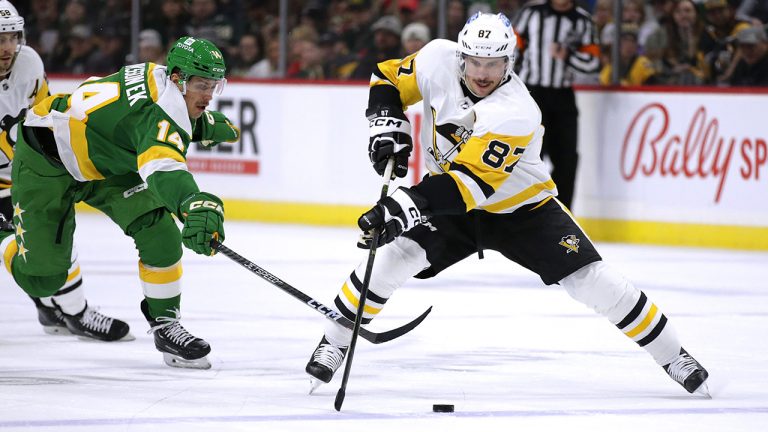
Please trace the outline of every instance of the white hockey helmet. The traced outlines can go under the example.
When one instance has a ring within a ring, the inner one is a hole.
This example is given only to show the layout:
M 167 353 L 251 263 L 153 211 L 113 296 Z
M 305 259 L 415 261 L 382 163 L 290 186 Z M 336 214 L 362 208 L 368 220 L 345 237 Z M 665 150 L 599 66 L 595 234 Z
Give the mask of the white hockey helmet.
M 503 13 L 493 14 L 478 12 L 469 18 L 458 36 L 458 45 L 457 54 L 461 79 L 465 80 L 465 56 L 482 57 L 507 57 L 507 67 L 505 76 L 512 72 L 514 61 L 514 54 L 517 39 L 510 21 Z
M 16 53 L 20 52 L 21 46 L 25 43 L 24 36 L 24 27 L 25 21 L 23 17 L 21 17 L 15 7 L 7 0 L 0 0 L 0 33 L 19 33 L 19 43 L 16 48 Z M 11 64 L 12 67 L 13 62 Z

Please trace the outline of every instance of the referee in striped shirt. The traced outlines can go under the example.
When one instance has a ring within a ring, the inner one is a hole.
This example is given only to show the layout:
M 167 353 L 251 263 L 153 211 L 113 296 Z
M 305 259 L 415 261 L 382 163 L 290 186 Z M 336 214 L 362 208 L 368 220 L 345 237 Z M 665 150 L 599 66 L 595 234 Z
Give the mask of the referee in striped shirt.
M 558 199 L 570 208 L 572 202 L 578 157 L 577 147 L 578 125 L 578 111 L 572 86 L 574 72 L 597 73 L 599 68 L 599 50 L 595 28 L 590 13 L 574 5 L 574 0 L 535 0 L 527 3 L 519 12 L 514 27 L 518 37 L 518 46 L 523 60 L 518 65 L 520 69 L 518 74 L 525 83 L 542 111 L 542 122 L 546 130 L 543 140 L 542 155 L 547 154 L 553 166 L 552 177 L 558 188 Z

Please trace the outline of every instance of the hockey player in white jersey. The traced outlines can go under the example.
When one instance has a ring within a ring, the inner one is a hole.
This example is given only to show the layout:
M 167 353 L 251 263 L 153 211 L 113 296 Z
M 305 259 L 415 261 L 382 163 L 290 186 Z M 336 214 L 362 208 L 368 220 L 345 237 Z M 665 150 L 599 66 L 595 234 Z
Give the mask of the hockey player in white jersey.
M 16 133 L 27 109 L 49 96 L 48 84 L 45 75 L 42 60 L 34 50 L 24 44 L 24 20 L 8 0 L 0 0 L 0 224 L 7 224 L 12 218 L 14 210 L 11 201 L 11 163 L 13 158 Z M 32 298 L 38 311 L 38 319 L 45 332 L 51 334 L 72 334 L 91 339 L 109 341 L 134 339 L 130 333 L 128 323 L 105 315 L 88 305 L 84 296 L 79 264 L 73 251 L 72 262 L 66 282 L 52 297 Z
M 479 13 L 470 18 L 458 36 L 458 43 L 435 39 L 413 55 L 380 63 L 371 78 L 367 115 L 370 122 L 369 156 L 380 176 L 390 158 L 395 158 L 395 175 L 402 177 L 406 175 L 412 144 L 410 125 L 402 110 L 423 99 L 424 120 L 421 138 L 429 175 L 413 187 L 400 187 L 360 217 L 358 224 L 365 234 L 377 229 L 381 234 L 373 240 L 383 247 L 377 251 L 361 323 L 368 324 L 381 310 L 392 293 L 410 277 L 429 278 L 472 254 L 489 248 L 538 274 L 546 285 L 559 284 L 573 297 L 605 317 L 650 354 L 666 373 L 689 392 L 707 393 L 707 371 L 685 351 L 667 318 L 645 294 L 602 260 L 591 241 L 556 197 L 556 187 L 539 155 L 543 133 L 540 110 L 512 68 L 516 37 L 506 16 Z M 330 380 L 342 363 L 351 340 L 351 331 L 329 320 L 324 335 L 305 368 L 314 387 Z M 335 300 L 338 310 L 350 320 L 355 320 L 366 266 L 364 261 L 349 276 Z

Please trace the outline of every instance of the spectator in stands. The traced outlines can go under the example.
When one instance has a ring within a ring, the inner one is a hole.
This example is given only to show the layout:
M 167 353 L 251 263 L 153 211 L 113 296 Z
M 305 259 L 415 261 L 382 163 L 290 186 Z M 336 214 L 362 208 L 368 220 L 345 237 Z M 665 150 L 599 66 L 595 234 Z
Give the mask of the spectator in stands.
M 324 67 L 327 79 L 342 80 L 348 80 L 357 66 L 357 60 L 355 55 L 350 53 L 350 51 L 344 40 L 340 38 L 337 34 L 329 32 L 320 36 L 319 41 L 319 46 L 323 51 Z
M 280 51 L 279 40 L 275 38 L 266 39 L 265 46 L 265 57 L 261 60 L 252 66 L 246 75 L 249 78 L 260 78 L 264 79 L 273 78 L 279 78 L 278 67 L 279 69 L 279 53 Z
M 704 6 L 707 22 L 700 44 L 700 48 L 705 56 L 710 73 L 710 83 L 726 83 L 740 59 L 740 54 L 736 48 L 735 37 L 741 30 L 751 27 L 748 22 L 736 20 L 735 6 L 731 3 L 739 0 L 704 0 Z
M 446 33 L 445 38 L 453 41 L 457 40 L 459 32 L 462 30 L 467 20 L 467 9 L 463 0 L 450 0 L 447 2 L 446 13 Z
M 162 38 L 159 32 L 153 29 L 144 29 L 139 34 L 139 62 L 149 62 L 164 65 L 166 55 Z
M 145 15 L 145 26 L 153 29 L 159 32 L 162 38 L 163 47 L 167 48 L 169 44 L 174 42 L 186 34 L 186 27 L 189 21 L 189 17 L 186 6 L 186 0 L 163 0 L 159 7 L 159 11 L 154 11 Z M 158 3 L 152 2 L 155 6 Z
M 260 35 L 247 33 L 240 37 L 236 54 L 228 65 L 228 71 L 231 76 L 242 77 L 248 76 L 250 71 L 259 61 L 263 60 L 263 53 L 264 51 L 263 42 Z
M 87 67 L 90 57 L 94 54 L 95 48 L 91 28 L 81 24 L 73 27 L 69 32 L 66 42 L 67 48 L 62 58 L 54 60 L 53 64 L 55 73 L 56 72 L 84 75 L 90 72 Z
M 604 28 L 613 21 L 613 0 L 597 0 L 592 14 L 596 32 L 600 37 L 600 43 L 604 45 L 612 44 L 613 40 L 608 40 L 603 36 Z
M 308 25 L 298 25 L 290 33 L 286 77 L 298 77 L 302 68 L 302 64 L 304 52 L 307 43 L 317 44 L 319 36 L 313 27 Z
M 400 39 L 402 31 L 402 27 L 400 21 L 397 17 L 390 15 L 385 15 L 377 20 L 371 28 L 374 33 L 373 45 L 366 50 L 360 58 L 359 62 L 352 76 L 353 79 L 364 80 L 369 80 L 374 69 L 379 62 L 390 59 L 400 58 Z
M 216 0 L 191 0 L 189 9 L 190 17 L 189 23 L 186 27 L 186 33 L 191 36 L 208 40 L 217 46 L 226 57 L 228 55 L 233 44 L 234 32 L 234 28 L 230 20 L 222 14 L 218 13 L 218 5 Z
M 664 61 L 669 71 L 668 84 L 677 85 L 699 85 L 704 83 L 707 76 L 707 70 L 703 54 L 699 47 L 699 42 L 703 34 L 704 24 L 697 11 L 696 5 L 690 0 L 676 0 L 672 12 L 672 20 L 668 22 L 665 28 L 667 36 L 667 47 L 664 54 Z
M 85 0 L 68 0 L 64 7 L 64 11 L 59 20 L 59 27 L 60 41 L 65 43 L 72 29 L 76 26 L 81 25 L 87 27 L 92 32 L 92 28 L 89 22 L 88 9 Z
M 402 32 L 401 40 L 403 51 L 403 57 L 414 53 L 418 51 L 431 40 L 430 36 L 429 29 L 425 24 L 418 22 L 413 22 L 413 23 L 406 25 Z
M 735 86 L 768 86 L 768 39 L 764 28 L 762 26 L 748 28 L 743 30 L 738 33 L 736 38 L 741 54 L 741 58 L 729 80 L 730 85 Z
M 84 70 L 88 74 L 93 74 L 101 76 L 109 74 L 119 69 L 126 64 L 127 49 L 126 44 L 128 39 L 127 34 L 120 33 L 127 27 L 109 26 L 100 30 L 94 37 L 95 50 L 87 59 Z
M 352 53 L 359 53 L 365 51 L 373 42 L 373 31 L 370 29 L 375 18 L 371 10 L 370 2 L 366 0 L 348 0 L 347 12 L 344 15 L 344 22 L 341 29 L 334 29 L 346 43 Z
M 622 11 L 622 25 L 625 23 L 631 23 L 639 29 L 637 36 L 639 48 L 641 51 L 648 37 L 659 28 L 658 24 L 654 19 L 647 20 L 645 14 L 645 8 L 642 0 L 624 0 Z M 601 43 L 606 44 L 612 44 L 616 27 L 615 23 L 612 22 L 605 25 L 600 35 Z
M 298 70 L 288 77 L 293 78 L 313 80 L 322 80 L 327 78 L 324 68 L 324 63 L 323 52 L 318 43 L 318 39 L 305 39 L 297 41 L 298 53 Z
M 756 26 L 761 26 L 768 23 L 768 0 L 743 0 L 736 11 L 736 18 L 739 20 L 749 22 Z
M 621 28 L 619 54 L 620 76 L 620 85 L 627 86 L 637 86 L 645 84 L 653 77 L 656 72 L 651 61 L 645 56 L 640 53 L 639 37 L 640 29 L 635 23 L 623 23 Z M 604 85 L 611 85 L 612 65 L 609 60 L 603 67 L 600 73 L 600 83 Z
M 672 13 L 675 6 L 676 2 L 675 0 L 650 0 L 650 9 L 652 12 L 652 18 L 663 28 L 670 24 L 673 19 L 672 17 Z
M 58 0 L 32 0 L 31 5 L 31 13 L 26 17 L 25 32 L 26 43 L 32 47 L 41 57 L 45 66 L 45 70 L 51 70 L 51 60 L 56 50 L 56 46 L 60 39 L 59 31 L 57 25 L 59 16 L 58 9 Z

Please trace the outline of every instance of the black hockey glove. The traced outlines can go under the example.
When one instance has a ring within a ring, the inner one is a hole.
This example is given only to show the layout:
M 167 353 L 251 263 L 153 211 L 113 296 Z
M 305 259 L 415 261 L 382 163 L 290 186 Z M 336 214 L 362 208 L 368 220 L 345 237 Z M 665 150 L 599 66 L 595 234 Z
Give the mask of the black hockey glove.
M 369 145 L 369 157 L 375 170 L 379 175 L 383 175 L 388 161 L 391 157 L 395 158 L 394 174 L 398 177 L 405 177 L 408 170 L 408 159 L 412 150 L 411 125 L 400 108 L 378 107 L 366 110 L 366 116 L 369 121 L 370 140 Z
M 376 240 L 376 247 L 389 243 L 404 232 L 409 230 L 418 225 L 426 222 L 433 215 L 427 208 L 429 203 L 421 194 L 409 188 L 399 187 L 392 195 L 382 199 L 371 209 L 362 215 L 358 221 L 358 225 L 364 233 L 357 245 L 362 248 L 368 248 L 372 239 L 371 231 L 378 228 L 379 234 Z
M 224 218 L 223 204 L 219 198 L 206 192 L 198 192 L 186 198 L 180 206 L 180 211 L 184 224 L 181 232 L 183 245 L 199 254 L 212 256 L 217 252 L 210 246 L 210 242 L 213 237 L 222 243 L 225 237 L 223 224 Z

